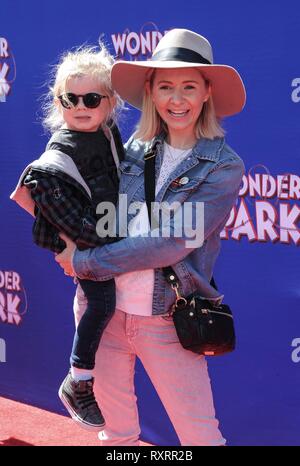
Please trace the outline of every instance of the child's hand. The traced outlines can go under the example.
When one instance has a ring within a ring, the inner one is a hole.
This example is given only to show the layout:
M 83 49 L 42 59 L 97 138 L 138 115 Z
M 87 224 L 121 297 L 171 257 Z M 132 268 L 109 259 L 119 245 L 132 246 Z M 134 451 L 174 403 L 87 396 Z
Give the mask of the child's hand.
M 72 266 L 72 261 L 74 253 L 76 248 L 76 244 L 71 240 L 65 234 L 61 233 L 59 235 L 63 240 L 66 244 L 66 248 L 60 253 L 55 256 L 55 259 L 58 263 L 64 270 L 65 275 L 71 276 L 75 276 L 75 273 Z

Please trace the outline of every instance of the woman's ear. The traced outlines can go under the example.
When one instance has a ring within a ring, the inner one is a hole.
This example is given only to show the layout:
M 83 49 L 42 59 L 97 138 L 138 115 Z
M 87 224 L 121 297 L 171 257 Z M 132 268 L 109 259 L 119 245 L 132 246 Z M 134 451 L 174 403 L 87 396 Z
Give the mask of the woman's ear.
M 204 102 L 207 102 L 209 98 L 211 95 L 211 85 L 212 84 L 208 83 L 207 88 L 207 94 L 205 98 L 204 97 Z

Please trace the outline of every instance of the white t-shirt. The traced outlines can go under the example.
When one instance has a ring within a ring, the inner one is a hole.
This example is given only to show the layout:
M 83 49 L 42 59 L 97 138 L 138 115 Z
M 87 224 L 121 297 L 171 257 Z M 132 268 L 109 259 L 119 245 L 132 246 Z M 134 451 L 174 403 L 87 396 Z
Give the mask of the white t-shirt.
M 116 308 L 130 314 L 148 316 L 152 316 L 152 302 L 154 286 L 154 269 L 147 269 L 126 273 L 115 277 L 116 287 Z M 180 149 L 174 148 L 165 142 L 164 145 L 164 152 L 162 164 L 156 186 L 156 196 L 159 191 L 169 176 L 179 164 L 191 151 L 191 149 Z M 146 203 L 145 201 L 140 210 L 134 219 L 130 222 L 128 235 L 131 237 L 138 236 L 148 232 L 150 228 Z

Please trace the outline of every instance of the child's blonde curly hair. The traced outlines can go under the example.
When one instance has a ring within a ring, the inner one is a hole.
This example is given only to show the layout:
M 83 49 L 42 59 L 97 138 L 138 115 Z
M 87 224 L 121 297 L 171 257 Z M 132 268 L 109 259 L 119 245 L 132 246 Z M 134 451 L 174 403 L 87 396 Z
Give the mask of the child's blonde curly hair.
M 68 51 L 62 55 L 58 64 L 53 67 L 53 78 L 49 88 L 49 92 L 47 93 L 43 107 L 44 116 L 43 121 L 43 126 L 52 133 L 61 127 L 64 123 L 61 113 L 54 100 L 60 95 L 66 92 L 66 85 L 69 78 L 88 76 L 97 79 L 106 94 L 111 97 L 114 97 L 115 104 L 111 106 L 111 110 L 107 116 L 105 123 L 110 120 L 115 121 L 118 113 L 123 107 L 123 102 L 119 96 L 113 91 L 111 84 L 111 69 L 114 62 L 114 58 L 108 51 L 104 45 L 100 42 L 100 48 L 91 46 L 83 46 L 79 47 L 73 51 Z

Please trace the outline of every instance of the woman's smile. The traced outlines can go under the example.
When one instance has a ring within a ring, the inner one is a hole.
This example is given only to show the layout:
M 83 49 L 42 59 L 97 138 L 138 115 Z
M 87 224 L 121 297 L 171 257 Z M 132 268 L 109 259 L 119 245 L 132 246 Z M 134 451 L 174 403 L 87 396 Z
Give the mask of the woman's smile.
M 171 144 L 179 148 L 178 143 L 184 139 L 186 143 L 192 146 L 195 142 L 195 129 L 204 103 L 208 99 L 210 92 L 208 85 L 198 70 L 191 68 L 184 68 L 180 69 L 160 69 L 156 70 L 151 91 L 152 99 L 156 109 L 161 118 L 167 126 Z
M 184 117 L 188 114 L 189 110 L 180 111 L 170 110 L 169 108 L 168 112 L 172 117 L 176 118 L 180 118 Z

